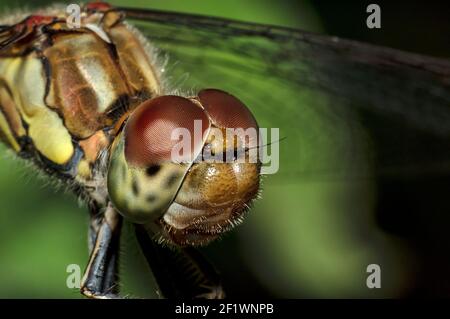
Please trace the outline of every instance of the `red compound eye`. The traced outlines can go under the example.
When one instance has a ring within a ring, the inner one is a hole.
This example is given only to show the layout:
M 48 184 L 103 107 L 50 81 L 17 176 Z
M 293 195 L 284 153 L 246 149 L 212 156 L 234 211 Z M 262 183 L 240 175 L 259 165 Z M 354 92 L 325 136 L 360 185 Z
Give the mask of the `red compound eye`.
M 247 147 L 253 148 L 258 145 L 258 125 L 254 117 L 248 108 L 238 99 L 229 93 L 216 89 L 206 89 L 198 92 L 198 99 L 208 113 L 212 122 L 218 127 L 232 129 L 243 129 L 237 132 L 237 136 L 243 141 Z M 246 132 L 241 131 L 246 129 Z
M 177 162 L 181 161 L 188 162 L 194 160 L 196 155 L 199 154 L 203 146 L 204 133 L 209 129 L 210 124 L 204 110 L 188 99 L 176 96 L 161 96 L 144 102 L 136 108 L 130 117 L 125 128 L 125 155 L 126 159 L 129 164 L 143 168 L 166 161 L 173 161 Z M 190 132 L 190 152 L 186 152 L 184 148 L 176 159 L 172 159 L 172 150 L 181 140 L 179 132 Z M 197 120 L 197 131 L 194 130 L 195 120 Z
M 251 127 L 257 129 L 258 127 L 257 123 L 251 112 L 242 102 L 232 95 L 226 92 L 216 89 L 206 89 L 199 92 L 198 95 L 199 100 L 210 116 L 213 123 L 219 127 L 228 128 L 241 128 L 246 129 Z
M 104 12 L 109 10 L 113 8 L 112 7 L 110 4 L 103 2 L 92 2 L 87 4 L 86 3 L 85 7 L 87 11 L 95 11 Z

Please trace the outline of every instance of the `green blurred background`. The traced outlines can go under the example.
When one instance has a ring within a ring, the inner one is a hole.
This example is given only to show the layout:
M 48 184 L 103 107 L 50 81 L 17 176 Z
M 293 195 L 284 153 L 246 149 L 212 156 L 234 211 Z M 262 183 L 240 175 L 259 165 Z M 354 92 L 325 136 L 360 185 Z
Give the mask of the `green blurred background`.
M 419 294 L 418 287 L 425 286 L 428 295 L 449 295 L 447 287 L 435 288 L 426 285 L 427 275 L 422 272 L 417 249 L 394 231 L 386 232 L 381 229 L 367 203 L 374 202 L 371 181 L 345 184 L 307 181 L 299 185 L 279 177 L 273 185 L 269 176 L 265 182 L 265 192 L 244 224 L 204 250 L 222 272 L 229 296 L 322 297 L 394 297 Z M 66 265 L 79 264 L 83 269 L 87 261 L 87 231 L 88 215 L 84 206 L 78 206 L 75 196 L 58 191 L 44 178 L 37 178 L 35 172 L 9 155 L 1 155 L 0 164 L 0 298 L 80 298 L 78 291 L 66 288 Z M 440 18 L 432 28 L 423 28 L 426 18 L 416 17 L 417 28 L 409 28 L 408 39 L 404 39 L 406 27 L 394 12 L 403 12 L 406 20 L 412 18 L 408 14 L 387 4 L 383 30 L 369 30 L 358 24 L 365 21 L 364 1 L 335 4 L 327 1 L 213 0 L 166 0 L 162 1 L 139 0 L 109 1 L 118 5 L 162 9 L 227 17 L 240 20 L 294 27 L 316 32 L 327 33 L 438 56 L 450 56 L 442 44 L 445 37 L 433 31 L 445 28 Z M 153 280 L 141 255 L 128 225 L 124 228 L 121 268 L 124 293 L 144 297 L 155 297 Z M 368 290 L 366 286 L 366 266 L 374 262 L 382 266 L 383 289 Z M 346 203 L 355 207 L 362 206 L 358 214 L 350 213 L 344 204 L 340 207 L 334 207 L 336 197 L 349 192 L 357 193 L 360 203 Z M 36 7 L 52 1 L 1 0 L 0 14 L 9 8 Z M 420 280 L 416 277 L 420 272 L 425 279 Z M 1 154 L 7 154 L 2 145 Z

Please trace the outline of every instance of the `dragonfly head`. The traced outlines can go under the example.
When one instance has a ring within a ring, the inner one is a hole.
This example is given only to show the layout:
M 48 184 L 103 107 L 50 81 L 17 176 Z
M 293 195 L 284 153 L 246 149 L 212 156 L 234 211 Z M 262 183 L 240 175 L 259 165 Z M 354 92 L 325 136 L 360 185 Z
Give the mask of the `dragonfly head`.
M 121 214 L 133 222 L 145 225 L 148 230 L 160 236 L 162 240 L 179 245 L 190 245 L 205 244 L 238 223 L 251 202 L 257 195 L 259 189 L 260 171 L 260 161 L 258 155 L 258 125 L 248 108 L 234 96 L 216 89 L 207 89 L 199 92 L 196 97 L 162 96 L 145 101 L 132 112 L 123 128 L 113 143 L 108 173 L 108 191 L 112 202 Z

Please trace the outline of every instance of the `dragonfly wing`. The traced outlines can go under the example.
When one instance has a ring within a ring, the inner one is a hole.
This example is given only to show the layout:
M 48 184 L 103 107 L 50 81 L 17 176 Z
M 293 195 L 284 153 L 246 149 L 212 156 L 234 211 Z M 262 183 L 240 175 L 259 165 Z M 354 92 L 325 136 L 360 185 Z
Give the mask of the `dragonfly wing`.
M 450 61 L 437 59 L 337 38 L 289 29 L 198 16 L 129 9 L 126 14 L 153 44 L 170 57 L 165 71 L 173 89 L 180 89 L 189 92 L 205 87 L 218 87 L 238 96 L 252 109 L 261 127 L 280 128 L 280 137 L 287 137 L 280 144 L 280 175 L 317 177 L 343 174 L 370 175 L 370 167 L 375 167 L 378 174 L 406 174 L 423 172 L 423 167 L 432 172 L 449 169 L 450 157 L 450 111 Z
M 190 93 L 205 87 L 215 87 L 228 91 L 243 100 L 252 110 L 261 127 L 280 129 L 280 149 L 279 172 L 264 179 L 262 197 L 255 205 L 247 221 L 236 235 L 240 240 L 230 251 L 243 251 L 232 258 L 222 250 L 216 259 L 223 270 L 224 281 L 229 283 L 228 295 L 243 296 L 254 293 L 241 275 L 242 268 L 235 268 L 236 258 L 243 258 L 238 267 L 249 266 L 250 272 L 277 296 L 372 297 L 377 293 L 364 287 L 366 266 L 374 262 L 389 270 L 389 279 L 383 281 L 383 290 L 378 296 L 397 296 L 405 288 L 404 283 L 414 281 L 408 262 L 414 263 L 414 252 L 387 233 L 408 234 L 417 229 L 420 239 L 424 228 L 434 229 L 431 221 L 440 219 L 448 210 L 439 178 L 450 171 L 450 63 L 446 61 L 331 37 L 275 27 L 188 15 L 139 10 L 127 10 L 128 17 L 161 52 L 162 57 L 170 57 L 164 71 L 172 89 Z M 240 269 L 228 274 L 225 269 Z

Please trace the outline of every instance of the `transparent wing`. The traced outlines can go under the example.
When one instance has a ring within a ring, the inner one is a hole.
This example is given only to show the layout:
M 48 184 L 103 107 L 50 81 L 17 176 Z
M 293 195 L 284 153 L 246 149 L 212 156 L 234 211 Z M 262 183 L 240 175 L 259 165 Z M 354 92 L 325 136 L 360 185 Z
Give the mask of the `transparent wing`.
M 229 91 L 243 100 L 253 111 L 261 127 L 280 128 L 280 137 L 286 137 L 280 144 L 280 171 L 264 179 L 262 198 L 256 202 L 248 220 L 236 235 L 240 240 L 227 255 L 222 248 L 218 249 L 215 264 L 221 266 L 224 281 L 240 288 L 227 291 L 228 295 L 249 296 L 242 265 L 248 265 L 254 275 L 280 296 L 299 296 L 313 286 L 319 296 L 340 296 L 347 291 L 349 296 L 374 296 L 360 286 L 366 279 L 355 275 L 364 273 L 367 265 L 375 261 L 392 272 L 382 296 L 395 296 L 402 282 L 411 281 L 407 260 L 413 260 L 407 247 L 399 245 L 392 233 L 404 237 L 417 232 L 417 242 L 425 240 L 424 230 L 431 229 L 430 234 L 442 226 L 442 239 L 448 231 L 448 192 L 450 165 L 450 62 L 301 31 L 195 16 L 149 11 L 126 10 L 130 19 L 169 60 L 166 73 L 173 88 L 190 92 L 203 87 L 216 87 Z
M 128 19 L 144 33 L 156 47 L 169 57 L 167 75 L 173 89 L 194 90 L 205 87 L 216 87 L 226 90 L 239 97 L 251 108 L 262 127 L 280 128 L 280 136 L 287 138 L 280 142 L 280 177 L 310 176 L 314 178 L 336 176 L 340 174 L 366 177 L 375 167 L 377 174 L 411 174 L 449 170 L 450 159 L 450 62 L 341 39 L 282 28 L 191 15 L 173 14 L 159 11 L 126 9 Z

